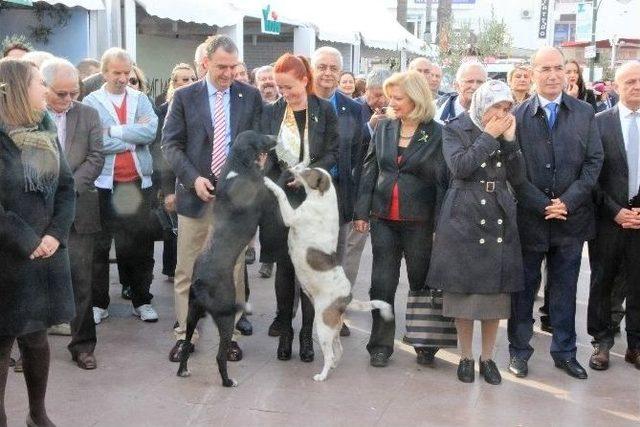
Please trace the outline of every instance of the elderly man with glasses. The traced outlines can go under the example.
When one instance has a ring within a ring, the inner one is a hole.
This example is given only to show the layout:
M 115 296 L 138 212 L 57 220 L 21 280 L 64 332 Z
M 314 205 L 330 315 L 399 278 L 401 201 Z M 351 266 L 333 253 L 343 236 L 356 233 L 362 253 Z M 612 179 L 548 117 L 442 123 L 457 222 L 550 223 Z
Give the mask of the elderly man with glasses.
M 70 232 L 68 244 L 72 282 L 75 300 L 76 316 L 71 323 L 71 343 L 67 346 L 74 360 L 81 369 L 94 369 L 97 365 L 94 353 L 96 342 L 96 330 L 93 316 L 92 301 L 92 271 L 94 242 L 96 234 L 100 229 L 99 202 L 94 182 L 101 172 L 104 162 L 102 151 L 103 145 L 103 130 L 98 112 L 93 108 L 82 104 L 76 101 L 80 91 L 78 73 L 74 66 L 65 59 L 56 58 L 45 61 L 40 68 L 48 88 L 47 101 L 49 113 L 56 123 L 59 141 L 74 177 L 77 196 L 76 203 L 76 216 Z
M 454 85 L 456 92 L 447 97 L 443 96 L 437 104 L 437 111 L 435 117 L 436 121 L 446 123 L 469 109 L 474 92 L 486 81 L 488 76 L 485 67 L 481 64 L 477 62 L 465 62 L 458 68 Z

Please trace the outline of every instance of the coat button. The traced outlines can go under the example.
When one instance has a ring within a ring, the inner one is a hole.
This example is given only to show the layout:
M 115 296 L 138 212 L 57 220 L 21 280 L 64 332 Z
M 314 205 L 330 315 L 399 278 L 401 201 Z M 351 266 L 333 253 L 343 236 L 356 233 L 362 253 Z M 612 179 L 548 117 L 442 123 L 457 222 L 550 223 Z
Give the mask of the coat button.
M 503 220 L 502 219 L 498 219 L 497 221 L 498 225 L 502 225 L 503 224 Z
M 500 237 L 498 238 L 497 239 L 497 243 L 502 243 L 503 241 L 504 240 Z
M 486 204 L 486 200 L 485 199 L 481 199 L 480 203 L 482 204 L 480 205 L 485 205 Z
M 486 224 L 486 220 L 485 219 L 481 219 L 480 223 L 481 225 L 485 225 Z
M 496 165 L 496 167 L 500 168 L 502 165 L 502 163 L 501 162 L 497 162 Z
M 551 164 L 550 163 L 546 163 L 548 164 L 545 164 L 545 168 L 550 169 L 551 168 Z
M 485 239 L 481 238 L 479 241 L 479 244 L 482 245 L 485 243 Z
M 482 167 L 480 168 L 485 168 L 486 167 L 486 163 L 484 161 L 480 166 Z

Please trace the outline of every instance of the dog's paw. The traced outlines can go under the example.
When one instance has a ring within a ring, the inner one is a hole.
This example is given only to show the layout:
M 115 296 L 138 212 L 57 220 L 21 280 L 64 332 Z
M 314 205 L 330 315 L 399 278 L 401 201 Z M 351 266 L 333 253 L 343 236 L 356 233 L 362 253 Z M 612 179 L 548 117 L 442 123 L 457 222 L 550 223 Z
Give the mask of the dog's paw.
M 321 374 L 317 374 L 313 376 L 314 381 L 319 382 L 321 382 L 325 380 L 326 379 L 326 375 Z
M 190 376 L 191 375 L 189 370 L 187 369 L 181 369 L 177 372 L 177 376 L 185 378 Z
M 237 387 L 238 384 L 237 381 L 236 381 L 232 379 L 223 380 L 223 382 L 222 383 L 224 387 Z

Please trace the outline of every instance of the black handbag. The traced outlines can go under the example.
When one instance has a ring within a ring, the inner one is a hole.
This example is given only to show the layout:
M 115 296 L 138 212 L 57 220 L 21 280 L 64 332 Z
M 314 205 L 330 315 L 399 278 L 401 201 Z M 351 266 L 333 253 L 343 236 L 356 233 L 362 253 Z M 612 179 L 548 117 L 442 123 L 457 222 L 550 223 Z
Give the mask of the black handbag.
M 442 290 L 425 289 L 418 291 L 409 291 L 406 313 L 406 324 L 407 332 L 403 341 L 415 347 L 450 348 L 457 348 L 457 332 L 455 326 L 454 319 L 442 315 Z
M 149 232 L 153 237 L 154 241 L 164 241 L 176 236 L 178 232 L 178 220 L 176 212 L 167 212 L 161 204 L 152 209 L 149 227 L 150 228 Z

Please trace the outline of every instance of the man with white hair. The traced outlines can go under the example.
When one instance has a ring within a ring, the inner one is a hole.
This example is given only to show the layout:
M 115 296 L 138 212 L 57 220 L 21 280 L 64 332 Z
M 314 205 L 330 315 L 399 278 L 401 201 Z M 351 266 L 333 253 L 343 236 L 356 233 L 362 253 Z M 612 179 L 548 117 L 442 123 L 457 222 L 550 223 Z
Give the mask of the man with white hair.
M 98 194 L 93 183 L 100 174 L 104 163 L 103 149 L 103 132 L 99 115 L 95 109 L 75 101 L 79 94 L 79 82 L 77 69 L 68 61 L 60 58 L 45 60 L 40 69 L 48 89 L 46 98 L 49 114 L 56 123 L 59 141 L 74 178 L 77 196 L 76 203 L 76 216 L 69 235 L 68 246 L 72 281 L 76 310 L 76 315 L 71 324 L 71 343 L 67 346 L 74 360 L 81 369 L 95 369 L 97 365 L 94 353 L 96 342 L 96 332 L 92 306 L 92 272 L 94 243 L 96 235 L 100 228 Z
M 51 53 L 44 51 L 31 51 L 19 58 L 24 61 L 30 62 L 36 65 L 38 68 L 47 60 L 55 58 Z
M 195 53 L 194 58 L 194 62 L 196 74 L 197 78 L 200 80 L 206 75 L 207 71 L 206 62 L 205 60 L 207 56 L 207 46 L 211 38 L 210 36 L 202 43 L 197 47 Z
M 417 57 L 412 60 L 408 65 L 408 69 L 413 71 L 417 71 L 423 75 L 424 75 L 425 79 L 429 82 L 431 75 L 431 71 L 432 63 L 427 58 L 423 57 Z
M 441 123 L 445 123 L 469 109 L 473 94 L 477 89 L 481 85 L 487 80 L 488 76 L 485 68 L 480 62 L 465 62 L 458 68 L 454 85 L 456 92 L 438 102 L 435 119 Z
M 280 96 L 275 80 L 273 65 L 266 65 L 255 69 L 254 73 L 256 86 L 260 92 L 262 99 L 265 103 L 271 103 L 276 101 Z
M 431 65 L 429 77 L 428 81 L 430 89 L 432 93 L 434 100 L 441 96 L 446 94 L 440 90 L 443 75 L 441 67 L 437 63 L 432 63 Z
M 146 322 L 158 321 L 157 313 L 151 304 L 153 296 L 149 291 L 153 277 L 154 253 L 154 241 L 148 230 L 148 224 L 154 192 L 151 178 L 153 170 L 152 158 L 149 148 L 150 144 L 155 141 L 158 119 L 149 100 L 146 95 L 127 86 L 133 65 L 132 59 L 126 51 L 119 48 L 110 48 L 102 55 L 101 70 L 106 82 L 100 89 L 87 95 L 82 102 L 93 107 L 99 112 L 103 131 L 105 162 L 101 173 L 95 182 L 99 195 L 102 230 L 95 246 L 93 281 L 94 318 L 96 324 L 108 316 L 109 294 L 109 253 L 112 237 L 115 242 L 116 255 L 121 284 L 132 289 L 133 314 Z
M 352 228 L 353 211 L 357 189 L 355 176 L 354 172 L 358 164 L 362 135 L 362 114 L 360 105 L 337 90 L 339 81 L 343 66 L 343 59 L 341 53 L 333 47 L 325 46 L 317 49 L 311 56 L 314 84 L 316 95 L 329 101 L 333 107 L 338 119 L 339 149 L 338 164 L 330 172 L 337 185 L 341 223 L 340 236 L 337 252 L 339 259 L 343 262 L 346 255 L 346 244 L 347 236 Z M 346 325 L 342 326 L 341 335 L 346 336 L 350 334 L 349 330 Z

